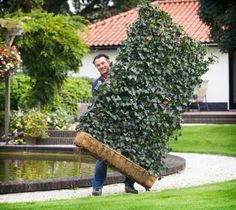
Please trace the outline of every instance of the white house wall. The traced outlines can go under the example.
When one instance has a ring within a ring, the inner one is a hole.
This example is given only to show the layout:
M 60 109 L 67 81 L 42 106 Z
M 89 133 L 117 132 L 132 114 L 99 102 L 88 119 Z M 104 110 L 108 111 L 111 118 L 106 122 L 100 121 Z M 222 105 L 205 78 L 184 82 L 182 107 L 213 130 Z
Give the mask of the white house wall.
M 210 65 L 209 67 L 209 71 L 201 77 L 203 78 L 201 79 L 208 80 L 209 80 L 208 84 L 207 97 L 207 101 L 212 103 L 217 102 L 229 102 L 229 61 L 228 54 L 224 53 L 221 53 L 219 49 L 216 47 L 210 47 L 210 52 L 218 58 L 216 63 Z M 89 77 L 94 79 L 99 77 L 99 74 L 95 67 L 92 63 L 93 62 L 93 58 L 99 53 L 103 53 L 109 55 L 111 61 L 114 61 L 116 56 L 117 56 L 117 52 L 114 48 L 114 50 L 107 50 L 91 51 L 83 60 L 83 65 L 80 71 L 79 76 L 84 76 Z

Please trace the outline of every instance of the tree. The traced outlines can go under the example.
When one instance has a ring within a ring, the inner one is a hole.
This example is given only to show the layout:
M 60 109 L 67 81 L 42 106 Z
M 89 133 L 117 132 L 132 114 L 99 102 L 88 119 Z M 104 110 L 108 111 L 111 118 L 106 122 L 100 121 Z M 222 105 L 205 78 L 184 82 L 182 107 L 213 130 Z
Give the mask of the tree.
M 232 0 L 200 0 L 200 12 L 199 10 L 200 18 L 210 27 L 211 31 L 211 35 L 214 41 L 219 44 L 220 49 L 225 52 L 230 50 L 236 47 L 236 1 Z
M 57 14 L 70 14 L 68 13 L 73 14 L 70 12 L 69 3 L 68 5 L 68 0 L 44 0 L 43 9 L 45 11 Z
M 0 3 L 0 16 L 4 17 L 3 16 L 8 13 L 12 13 L 21 10 L 23 12 L 29 12 L 33 9 L 41 9 L 43 4 L 44 0 L 26 0 L 28 1 L 22 0 L 14 0 L 8 1 L 10 0 L 1 0 Z
M 137 6 L 142 0 L 73 0 L 73 4 L 75 8 L 76 12 L 76 14 L 79 14 L 85 17 L 92 22 L 96 22 L 96 21 L 104 19 L 119 13 L 122 12 L 126 11 Z
M 15 43 L 20 49 L 22 60 L 23 60 L 24 70 L 32 79 L 32 98 L 34 98 L 36 103 L 40 102 L 41 106 L 48 103 L 52 100 L 54 95 L 60 88 L 66 78 L 69 71 L 78 72 L 81 65 L 82 65 L 81 60 L 87 52 L 88 48 L 84 41 L 80 39 L 77 33 L 77 30 L 85 30 L 86 28 L 84 24 L 86 21 L 82 18 L 78 16 L 71 17 L 69 16 L 55 15 L 52 13 L 42 13 L 38 11 L 34 11 L 26 14 L 22 13 L 18 14 L 17 18 L 25 22 L 26 31 L 22 36 L 17 38 Z
M 126 11 L 137 6 L 142 0 L 134 1 L 136 0 L 72 0 L 72 3 L 75 9 L 75 14 L 83 16 L 92 22 L 98 21 L 122 12 Z M 6 0 L 2 0 L 0 3 L 1 8 L 0 13 L 0 17 L 7 13 L 11 13 L 20 10 L 24 12 L 30 12 L 34 9 L 40 9 L 47 12 L 51 12 L 57 14 L 72 14 L 69 7 L 68 0 L 27 0 L 29 1 L 21 0 L 11 0 L 13 1 Z
M 181 115 L 186 109 L 188 102 L 191 97 L 195 86 L 201 82 L 201 75 L 207 71 L 209 63 L 212 62 L 212 58 L 207 58 L 207 47 L 198 42 L 193 41 L 183 30 L 180 26 L 175 25 L 168 14 L 149 4 L 143 4 L 139 11 L 139 16 L 137 20 L 131 27 L 128 32 L 128 38 L 122 44 L 115 62 L 111 67 L 109 78 L 107 82 L 99 87 L 95 103 L 91 109 L 81 117 L 76 130 L 87 132 L 97 139 L 108 145 L 119 152 L 123 152 L 128 155 L 131 160 L 155 174 L 160 175 L 163 168 L 164 158 L 168 150 L 167 142 L 181 126 Z M 170 98 L 171 102 L 166 107 L 161 101 L 166 97 Z

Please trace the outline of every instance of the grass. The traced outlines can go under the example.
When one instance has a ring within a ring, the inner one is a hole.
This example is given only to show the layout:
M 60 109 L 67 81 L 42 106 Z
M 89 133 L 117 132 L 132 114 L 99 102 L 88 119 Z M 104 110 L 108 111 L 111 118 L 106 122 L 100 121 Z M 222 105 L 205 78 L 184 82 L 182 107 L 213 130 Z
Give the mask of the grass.
M 24 203 L 4 204 L 0 204 L 0 210 L 26 210 L 30 209 L 37 210 L 85 210 L 191 210 L 236 210 L 236 180 L 232 181 L 196 187 L 181 189 L 167 190 L 160 192 L 153 192 L 141 193 L 137 195 L 130 195 L 126 194 L 97 197 L 88 197 L 84 198 L 55 201 L 32 202 Z M 182 135 L 179 140 L 170 142 L 170 145 L 173 149 L 173 151 L 182 152 L 209 153 L 229 155 L 236 156 L 236 125 L 209 125 L 205 126 L 184 126 L 182 129 Z
M 200 126 L 183 126 L 181 131 L 182 135 L 177 141 L 170 141 L 169 144 L 173 151 L 178 152 L 186 152 L 201 153 L 224 154 L 222 155 L 236 156 L 236 125 L 202 125 Z
M 77 199 L 55 201 L 19 203 L 11 204 L 0 204 L 0 210 L 26 210 L 30 209 L 37 210 L 65 210 L 63 209 L 70 210 L 190 210 L 236 210 L 236 180 L 233 181 L 218 184 L 214 184 L 196 187 L 174 190 L 168 190 L 160 192 L 155 192 L 141 193 L 137 195 L 131 195 L 125 194 L 109 196 L 95 197 L 89 197 Z

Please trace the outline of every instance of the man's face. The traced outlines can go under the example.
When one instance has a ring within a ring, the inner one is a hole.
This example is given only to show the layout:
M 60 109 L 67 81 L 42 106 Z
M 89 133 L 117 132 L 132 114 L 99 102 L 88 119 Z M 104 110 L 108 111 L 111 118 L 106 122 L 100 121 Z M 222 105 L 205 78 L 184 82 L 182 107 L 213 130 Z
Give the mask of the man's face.
M 97 69 L 100 73 L 102 75 L 107 75 L 110 70 L 110 65 L 108 60 L 104 57 L 101 57 L 95 60 L 95 65 Z

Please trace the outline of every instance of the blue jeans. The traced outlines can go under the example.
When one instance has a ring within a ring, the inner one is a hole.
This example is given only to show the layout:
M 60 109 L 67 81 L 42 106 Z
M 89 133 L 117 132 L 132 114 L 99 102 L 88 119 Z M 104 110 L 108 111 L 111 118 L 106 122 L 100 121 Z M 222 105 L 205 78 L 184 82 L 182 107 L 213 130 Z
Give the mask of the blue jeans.
M 104 184 L 107 174 L 107 166 L 103 161 L 99 160 L 97 160 L 95 166 L 95 172 L 94 176 L 92 180 L 92 187 L 95 188 L 102 188 Z M 127 177 L 126 176 L 124 181 L 125 185 L 133 188 L 135 182 L 131 180 Z

